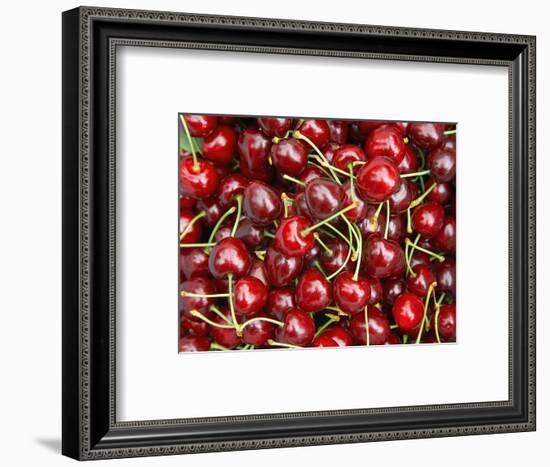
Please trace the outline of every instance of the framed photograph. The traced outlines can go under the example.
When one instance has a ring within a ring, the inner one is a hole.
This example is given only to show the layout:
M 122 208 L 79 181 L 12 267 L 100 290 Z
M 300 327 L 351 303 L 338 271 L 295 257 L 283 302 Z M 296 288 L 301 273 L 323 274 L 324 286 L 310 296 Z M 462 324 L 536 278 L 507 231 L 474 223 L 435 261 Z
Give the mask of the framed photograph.
M 527 36 L 81 7 L 63 13 L 63 454 L 81 460 L 526 431 L 535 429 L 535 37 Z

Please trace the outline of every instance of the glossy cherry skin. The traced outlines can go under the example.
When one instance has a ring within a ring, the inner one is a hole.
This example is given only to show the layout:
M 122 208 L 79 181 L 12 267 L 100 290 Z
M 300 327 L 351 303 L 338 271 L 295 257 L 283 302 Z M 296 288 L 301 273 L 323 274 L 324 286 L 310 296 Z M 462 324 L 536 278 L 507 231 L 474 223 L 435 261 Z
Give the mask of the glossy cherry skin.
M 410 265 L 413 270 L 415 266 L 420 264 L 429 266 L 431 264 L 429 255 L 423 252 L 416 250 L 415 250 L 411 256 Z
M 432 175 L 437 182 L 441 183 L 450 182 L 455 178 L 456 170 L 456 150 L 439 148 L 429 153 L 427 159 L 427 165 L 430 170 Z
M 235 197 L 240 194 L 242 195 L 249 183 L 249 180 L 240 174 L 235 173 L 225 177 L 219 183 L 217 194 L 218 204 L 225 210 L 232 206 L 236 206 L 236 202 Z
M 267 250 L 264 263 L 265 271 L 270 282 L 273 286 L 278 288 L 287 286 L 298 276 L 302 269 L 303 259 L 301 256 L 287 256 L 270 246 Z
M 456 307 L 454 304 L 450 305 L 445 304 L 441 306 L 437 325 L 440 339 L 446 342 L 454 342 L 456 338 Z
M 451 295 L 456 297 L 456 267 L 454 259 L 446 258 L 445 260 L 437 265 L 436 273 L 437 283 L 437 290 Z
M 349 123 L 348 121 L 340 120 L 326 120 L 327 124 L 329 128 L 330 134 L 330 141 L 339 145 L 344 144 L 347 140 L 348 133 Z
M 425 297 L 431 284 L 436 283 L 436 278 L 430 267 L 426 265 L 417 265 L 412 268 L 414 275 L 411 274 L 407 279 L 407 289 L 411 292 L 421 297 Z
M 403 343 L 401 341 L 401 340 L 397 334 L 391 333 L 388 337 L 384 343 L 384 345 L 395 345 Z
M 443 226 L 445 215 L 444 209 L 440 204 L 432 202 L 427 202 L 417 207 L 413 212 L 411 220 L 412 220 L 412 228 L 418 233 L 428 238 L 435 236 Z
M 404 281 L 398 278 L 389 278 L 382 281 L 383 297 L 385 304 L 392 305 L 397 297 L 401 295 L 405 290 L 405 285 Z
M 193 352 L 208 351 L 210 348 L 210 341 L 207 337 L 201 336 L 195 336 L 189 335 L 180 338 L 179 345 L 179 352 Z
M 405 268 L 405 261 L 403 251 L 397 242 L 390 240 L 386 240 L 381 236 L 377 234 L 373 234 L 368 239 L 366 243 L 366 247 L 364 259 L 364 267 L 367 274 L 376 277 L 380 279 L 395 276 L 402 274 Z
M 300 276 L 296 288 L 295 295 L 297 306 L 308 312 L 314 313 L 322 310 L 332 302 L 333 294 L 332 285 L 317 268 L 312 268 L 307 270 Z
M 319 219 L 324 219 L 340 209 L 344 195 L 341 187 L 334 181 L 327 178 L 317 178 L 308 183 L 305 188 L 305 198 L 310 211 L 314 218 Z
M 378 218 L 375 218 L 375 215 L 377 207 L 372 204 L 367 204 L 367 212 L 364 219 L 360 221 L 358 225 L 363 236 L 367 238 L 374 233 L 378 233 L 383 234 L 384 232 L 386 220 L 385 210 L 383 209 L 379 214 Z
M 207 136 L 215 130 L 217 126 L 217 117 L 209 115 L 185 115 L 184 118 L 190 133 L 192 137 L 197 137 L 202 138 Z
M 237 154 L 237 134 L 235 130 L 228 126 L 218 126 L 211 134 L 204 138 L 201 145 L 201 152 L 204 157 L 216 164 L 224 165 L 230 163 Z
M 229 237 L 222 240 L 212 248 L 209 258 L 209 268 L 211 273 L 214 278 L 219 279 L 226 278 L 230 273 L 235 277 L 241 277 L 248 273 L 251 266 L 251 259 L 248 250 L 242 240 L 233 237 Z
M 369 345 L 380 345 L 385 343 L 391 334 L 390 324 L 385 314 L 376 307 L 370 305 L 367 310 L 368 318 L 368 323 Z M 350 330 L 356 343 L 360 345 L 366 345 L 366 338 L 365 313 L 357 313 L 350 319 Z
M 324 155 L 328 162 L 332 164 L 332 162 L 334 158 L 336 152 L 340 146 L 337 144 L 330 142 L 329 144 L 324 147 L 322 151 Z
M 452 134 L 448 135 L 445 135 L 443 143 L 441 147 L 447 149 L 452 149 L 456 151 L 456 134 Z
M 453 190 L 449 183 L 438 183 L 431 179 L 426 184 L 426 190 L 430 189 L 432 185 L 436 185 L 434 189 L 427 195 L 426 199 L 443 205 L 444 205 L 451 201 Z
M 312 345 L 312 347 L 338 347 L 338 345 L 334 340 L 327 336 L 323 334 L 321 334 L 313 340 Z
M 308 313 L 298 308 L 296 308 L 287 312 L 284 323 L 284 333 L 286 341 L 291 344 L 299 346 L 304 346 L 310 343 L 313 339 L 315 332 L 315 323 Z
M 412 333 L 418 329 L 422 321 L 424 314 L 424 305 L 421 299 L 416 295 L 409 292 L 405 292 L 398 297 L 393 304 L 392 311 L 393 317 L 395 322 L 402 331 L 406 333 Z
M 446 216 L 444 220 L 442 228 L 438 232 L 433 239 L 433 244 L 436 248 L 445 252 L 454 252 L 456 249 L 456 222 L 454 216 Z
M 307 166 L 301 173 L 298 178 L 300 181 L 306 185 L 311 181 L 317 178 L 325 177 L 325 174 L 318 167 L 312 166 Z M 301 185 L 295 186 L 296 193 L 304 191 L 304 187 Z
M 202 248 L 182 248 L 180 251 L 180 271 L 183 279 L 188 280 L 200 277 L 208 277 L 210 274 L 208 267 L 208 256 Z
M 190 312 L 196 310 L 205 315 L 211 315 L 210 307 L 215 304 L 215 298 L 207 297 L 180 296 L 180 303 L 181 311 L 187 316 L 193 318 Z M 198 277 L 193 279 L 183 282 L 181 286 L 181 290 L 195 294 L 204 295 L 214 294 L 218 291 L 213 280 L 203 277 Z
M 271 155 L 273 164 L 279 172 L 295 177 L 302 173 L 307 164 L 308 156 L 308 150 L 301 142 L 293 138 L 291 138 L 282 140 L 271 147 Z
M 349 173 L 349 165 L 360 161 L 366 161 L 366 157 L 364 152 L 357 146 L 352 144 L 343 144 L 340 148 L 336 150 L 332 161 L 332 165 L 339 169 Z
M 252 260 L 252 265 L 249 271 L 248 275 L 257 279 L 261 281 L 268 290 L 271 288 L 271 284 L 268 279 L 265 271 L 264 262 L 256 258 Z
M 215 235 L 214 240 L 216 243 L 231 236 L 233 225 L 229 223 L 225 223 L 220 227 L 219 228 Z
M 236 313 L 240 315 L 247 316 L 253 315 L 259 313 L 263 308 L 267 302 L 268 292 L 267 288 L 264 283 L 255 277 L 249 276 L 241 277 L 235 284 L 234 289 L 234 308 Z
M 309 139 L 319 148 L 323 147 L 329 142 L 330 136 L 330 130 L 328 125 L 325 120 L 311 119 L 305 119 L 298 129 L 301 134 L 305 136 Z
M 320 253 L 321 249 L 320 245 L 318 243 L 314 243 L 313 247 L 304 255 L 304 264 L 306 268 L 314 267 Z
M 240 336 L 239 336 L 234 328 L 224 328 L 213 326 L 211 326 L 211 335 L 215 341 L 222 346 L 226 348 L 232 349 L 238 346 L 242 341 Z M 232 317 L 230 311 L 226 306 L 220 310 L 230 323 L 232 322 Z M 219 324 L 228 325 L 228 322 L 216 314 L 213 321 Z
M 201 211 L 206 213 L 206 215 L 203 219 L 208 226 L 212 227 L 216 224 L 223 213 L 222 209 L 218 202 L 217 198 L 213 197 L 198 200 L 196 207 L 197 211 Z
M 180 210 L 189 210 L 194 209 L 197 203 L 197 200 L 188 196 L 180 196 Z
M 412 187 L 413 183 L 405 179 L 401 179 L 398 189 L 393 193 L 389 199 L 390 203 L 390 207 L 392 212 L 403 212 L 408 209 L 413 198 L 414 194 L 414 190 Z
M 342 187 L 344 194 L 342 205 L 347 206 L 351 205 L 354 201 L 358 203 L 358 206 L 355 208 L 347 211 L 343 214 L 350 220 L 357 223 L 361 221 L 366 217 L 368 210 L 368 206 L 367 202 L 363 201 L 358 194 L 357 190 L 355 190 L 355 198 L 354 200 L 351 191 L 351 185 L 349 181 L 344 183 Z
M 260 181 L 253 181 L 245 188 L 243 196 L 243 208 L 246 215 L 254 224 L 264 226 L 271 223 L 281 215 L 282 209 L 282 202 L 276 191 L 267 184 Z
M 264 236 L 264 228 L 256 225 L 252 223 L 248 218 L 242 218 L 235 233 L 235 237 L 243 241 L 249 249 L 254 250 L 264 244 L 265 237 Z
M 367 305 L 374 305 L 378 303 L 382 300 L 383 294 L 383 290 L 382 285 L 380 279 L 371 276 L 367 277 L 369 284 L 371 288 L 371 293 L 370 298 Z
M 370 282 L 366 278 L 359 276 L 356 281 L 352 272 L 346 271 L 339 274 L 336 278 L 333 285 L 335 302 L 341 310 L 350 315 L 362 311 L 369 301 L 371 294 Z
M 198 199 L 207 198 L 216 192 L 219 182 L 218 174 L 212 165 L 203 159 L 198 159 L 198 167 L 196 170 L 192 157 L 186 157 L 180 160 L 180 169 L 179 178 L 180 182 L 179 189 L 181 195 L 188 196 Z
M 266 307 L 266 311 L 271 315 L 277 319 L 284 320 L 287 312 L 296 307 L 296 303 L 294 295 L 294 289 L 287 287 L 280 288 L 272 289 L 269 293 Z
M 365 165 L 361 166 L 357 174 L 357 188 L 364 199 L 371 202 L 381 202 L 387 199 L 399 188 L 400 180 L 400 175 L 396 166 L 392 160 L 386 157 L 374 157 L 368 161 Z
M 287 131 L 291 129 L 293 121 L 289 118 L 284 118 L 264 117 L 262 118 L 258 118 L 257 121 L 259 126 L 265 135 L 271 138 L 276 137 L 283 137 Z
M 348 255 L 349 247 L 344 241 L 339 238 L 334 238 L 325 243 L 333 254 L 329 254 L 323 249 L 320 254 L 319 261 L 324 271 L 331 274 L 337 271 L 344 263 Z
M 257 320 L 245 326 L 242 334 L 242 338 L 245 343 L 258 347 L 262 347 L 266 345 L 268 340 L 274 338 L 275 332 L 275 325 L 270 322 L 262 320 Z M 262 314 L 258 317 L 266 317 L 266 315 Z
M 335 341 L 338 346 L 342 347 L 351 346 L 353 343 L 353 338 L 349 331 L 342 326 L 338 324 L 333 324 L 324 331 L 322 335 L 330 338 Z
M 380 121 L 375 121 L 361 120 L 356 123 L 358 132 L 361 139 L 365 139 L 373 130 L 383 125 L 386 122 Z
M 424 150 L 432 150 L 440 146 L 443 142 L 445 124 L 429 123 L 411 123 L 409 127 L 409 135 L 417 146 Z
M 393 124 L 401 133 L 404 136 L 408 134 L 409 126 L 410 128 L 410 123 L 408 122 L 394 122 Z
M 311 222 L 306 218 L 302 216 L 291 216 L 281 220 L 273 241 L 273 247 L 286 256 L 294 257 L 297 256 L 304 256 L 308 250 L 312 248 L 315 240 L 312 232 L 302 234 L 303 230 L 311 227 Z
M 201 219 L 196 220 L 192 225 L 188 228 L 190 222 L 196 215 L 194 212 L 186 210 L 180 210 L 180 219 L 179 228 L 180 234 L 186 231 L 184 237 L 180 239 L 180 243 L 195 243 L 199 242 L 202 234 L 202 226 Z
M 419 167 L 419 162 L 418 157 L 416 153 L 410 145 L 406 145 L 405 148 L 403 158 L 397 166 L 399 172 L 403 174 L 406 173 L 413 173 L 418 171 Z
M 314 219 L 313 215 L 310 210 L 306 200 L 305 192 L 299 192 L 294 197 L 294 203 L 290 204 L 290 209 L 294 211 L 292 214 L 289 209 L 289 216 L 295 215 L 299 215 L 306 218 L 313 223 Z
M 238 141 L 238 151 L 240 158 L 240 171 L 246 178 L 259 180 L 265 182 L 270 182 L 272 177 L 272 169 L 268 161 L 269 154 L 271 146 L 271 140 L 260 131 L 252 128 L 247 128 L 241 131 Z
M 180 322 L 180 334 L 182 337 L 186 335 L 207 336 L 210 332 L 210 328 L 211 326 L 207 323 L 199 319 L 193 319 L 186 316 L 182 314 Z
M 390 124 L 385 124 L 377 127 L 369 133 L 364 146 L 365 153 L 369 159 L 381 156 L 385 156 L 393 160 L 398 165 L 404 157 L 405 145 L 402 132 L 394 125 Z

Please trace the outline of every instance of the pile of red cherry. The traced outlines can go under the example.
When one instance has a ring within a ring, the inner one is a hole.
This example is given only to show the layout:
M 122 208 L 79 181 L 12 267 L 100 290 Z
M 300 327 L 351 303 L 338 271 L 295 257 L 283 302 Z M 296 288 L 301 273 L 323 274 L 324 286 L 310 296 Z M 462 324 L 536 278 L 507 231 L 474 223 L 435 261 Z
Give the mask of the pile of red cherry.
M 312 347 L 447 342 L 456 340 L 455 215 L 456 126 L 447 124 L 276 118 L 249 118 L 203 115 L 180 115 L 180 351 Z

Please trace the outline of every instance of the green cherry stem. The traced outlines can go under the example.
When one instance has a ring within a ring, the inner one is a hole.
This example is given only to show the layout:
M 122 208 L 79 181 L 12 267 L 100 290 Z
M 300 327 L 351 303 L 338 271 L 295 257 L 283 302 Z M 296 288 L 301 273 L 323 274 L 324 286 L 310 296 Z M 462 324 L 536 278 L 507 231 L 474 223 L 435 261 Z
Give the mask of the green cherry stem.
M 380 215 L 382 209 L 385 203 L 384 202 L 380 202 L 376 210 L 371 219 L 372 227 L 375 231 L 378 227 L 378 219 Z
M 180 243 L 180 248 L 192 248 L 197 247 L 201 248 L 201 247 L 205 248 L 215 246 L 216 244 L 217 243 L 209 242 L 207 243 Z
M 313 263 L 314 266 L 322 273 L 325 278 L 327 278 L 327 274 L 326 273 L 321 265 L 318 260 L 315 260 Z
M 194 217 L 187 225 L 181 234 L 179 239 L 180 241 L 181 242 L 185 236 L 191 229 L 194 224 L 201 218 L 206 216 L 206 212 L 202 211 Z
M 406 230 L 408 234 L 412 234 L 413 232 L 411 218 L 411 210 L 410 205 L 408 209 L 407 207 L 407 226 Z
M 313 232 L 315 233 L 313 235 L 315 239 L 327 254 L 331 257 L 333 256 L 333 253 L 331 249 L 326 245 L 317 232 Z
M 183 290 L 179 293 L 183 297 L 204 298 L 225 298 L 229 297 L 229 294 L 225 293 L 207 294 L 200 294 L 189 292 Z
M 362 235 L 359 228 L 354 222 L 353 224 L 350 224 L 351 228 L 355 230 L 356 234 L 357 246 L 357 253 L 355 269 L 353 280 L 356 281 L 358 280 L 361 263 L 362 257 L 363 246 L 363 242 Z
M 449 135 L 456 134 L 457 130 L 455 129 L 451 130 L 444 131 L 444 135 Z
M 302 347 L 291 344 L 279 342 L 269 339 L 267 342 L 270 346 L 277 347 L 292 348 L 290 349 L 302 348 Z
M 212 342 L 210 345 L 210 350 L 228 351 L 232 349 L 230 349 L 225 347 L 215 342 Z
M 286 174 L 283 174 L 282 178 L 302 186 L 305 186 L 305 183 L 293 177 Z
M 349 163 L 351 164 L 348 164 L 349 170 L 350 182 L 350 186 L 351 200 L 354 202 L 358 201 L 357 194 L 356 196 L 355 188 L 353 172 L 353 163 Z
M 285 218 L 288 217 L 288 203 L 292 203 L 293 201 L 293 199 L 288 196 L 284 191 L 281 195 L 281 199 L 283 203 L 284 215 Z
M 216 306 L 212 305 L 209 309 L 221 318 L 226 322 L 230 324 L 231 324 L 231 322 Z
M 436 285 L 435 281 L 429 285 L 427 294 L 424 305 L 424 313 L 420 328 L 416 339 L 416 344 L 420 343 L 424 329 L 425 322 L 427 318 L 427 314 L 429 302 L 432 294 Z
M 420 238 L 420 234 L 418 234 L 412 244 L 406 241 L 405 243 L 406 245 L 405 257 L 407 269 L 410 275 L 414 277 L 416 276 L 416 274 L 412 269 L 410 263 L 412 259 L 412 256 L 414 252 L 414 248 L 417 244 Z
M 401 173 L 400 178 L 408 178 L 430 174 L 431 171 L 428 169 L 426 170 L 410 173 L 402 174 Z
M 425 253 L 431 256 L 441 262 L 445 260 L 445 256 L 437 254 L 431 251 L 417 245 L 412 242 L 411 242 L 409 238 L 405 238 L 405 242 L 410 244 L 413 249 L 416 249 Z
M 345 212 L 349 211 L 358 207 L 359 203 L 358 202 L 354 202 L 337 212 L 331 215 L 319 222 L 301 231 L 302 237 L 310 233 L 315 230 L 319 227 L 323 225 L 327 224 L 339 216 L 342 216 Z
M 332 172 L 335 172 L 351 178 L 356 178 L 352 173 L 350 176 L 350 173 L 336 167 L 327 162 L 326 159 L 321 159 L 319 156 L 315 155 L 310 155 L 310 157 L 311 157 L 317 161 L 322 167 L 326 167 L 328 169 Z M 339 177 L 337 180 L 341 183 L 339 179 Z
M 386 200 L 386 223 L 384 235 L 384 239 L 387 240 L 388 235 L 389 231 L 390 217 L 390 205 L 389 200 Z
M 348 248 L 348 253 L 346 258 L 341 266 L 335 271 L 326 278 L 330 281 L 339 274 L 347 265 L 352 255 L 352 248 Z
M 442 293 L 439 300 L 435 300 L 435 293 L 434 296 L 435 310 L 434 322 L 435 332 L 437 343 L 441 343 L 438 326 L 439 322 L 439 318 L 441 305 L 445 297 L 445 293 Z
M 326 224 L 324 227 L 328 228 L 343 240 L 350 248 L 353 252 L 355 255 L 356 251 L 356 250 L 351 239 L 351 235 L 349 238 L 345 236 L 342 232 L 331 224 Z M 349 228 L 348 231 L 349 233 Z
M 242 208 L 242 194 L 239 194 L 235 196 L 235 198 L 237 202 L 237 211 L 235 220 L 230 236 L 234 237 L 240 221 Z
M 188 139 L 192 154 L 193 160 L 193 167 L 196 172 L 199 170 L 199 166 L 197 157 L 194 146 L 193 141 L 188 128 L 187 124 L 183 115 L 180 115 L 180 119 L 187 137 Z
M 236 211 L 236 206 L 235 208 L 234 206 L 229 209 L 220 217 L 212 230 L 208 239 L 208 243 L 213 243 L 213 241 L 215 237 L 215 235 L 225 220 Z
M 233 325 L 237 332 L 237 335 L 240 335 L 240 330 L 238 322 L 236 318 L 233 300 L 233 274 L 229 272 L 228 277 L 228 299 Z
M 318 163 L 313 162 L 310 160 L 308 160 L 308 164 L 309 164 L 321 170 L 327 177 L 331 178 L 331 174 L 326 170 L 324 166 Z M 319 160 L 317 156 L 311 156 L 316 158 L 315 159 L 315 160 Z
M 275 238 L 275 235 L 268 231 L 264 231 L 264 236 L 268 238 Z
M 241 325 L 240 326 L 241 329 L 243 329 L 250 324 L 257 321 L 263 321 L 271 323 L 276 325 L 280 327 L 284 327 L 284 323 L 280 321 L 269 318 L 263 317 L 257 317 L 248 320 Z
M 257 250 L 254 252 L 257 257 L 262 261 L 264 261 L 265 260 L 266 250 Z
M 430 192 L 434 190 L 436 186 L 436 182 L 433 185 L 420 196 L 414 200 L 410 202 L 409 210 L 414 208 L 420 204 L 421 204 L 424 199 L 430 194 Z
M 190 313 L 192 316 L 196 317 L 210 325 L 216 327 L 226 329 L 232 329 L 235 327 L 231 324 L 226 324 L 226 325 L 212 321 L 197 310 L 191 310 Z
M 329 318 L 323 325 L 319 327 L 314 336 L 314 339 L 318 337 L 323 331 L 333 323 L 336 322 L 340 321 L 340 317 L 335 315 L 329 314 L 325 315 L 329 317 Z
M 368 315 L 368 305 L 364 307 L 365 322 L 366 342 L 366 346 L 369 346 L 370 344 L 369 328 Z
M 338 177 L 334 172 L 330 164 L 323 153 L 319 149 L 308 137 L 304 135 L 298 130 L 293 132 L 294 138 L 303 140 L 307 142 L 319 156 L 319 158 L 325 163 L 321 165 L 326 165 L 328 169 L 331 173 L 334 179 L 337 183 L 341 184 L 341 183 Z

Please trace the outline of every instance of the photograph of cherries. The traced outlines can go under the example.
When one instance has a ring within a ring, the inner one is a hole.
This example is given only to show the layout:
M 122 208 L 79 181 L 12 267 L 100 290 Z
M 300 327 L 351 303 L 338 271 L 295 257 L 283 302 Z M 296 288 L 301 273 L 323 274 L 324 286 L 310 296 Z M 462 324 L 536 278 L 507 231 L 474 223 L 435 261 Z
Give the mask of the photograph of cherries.
M 456 236 L 456 124 L 443 123 L 302 118 L 200 115 L 179 113 L 179 352 L 188 352 L 386 345 L 445 344 L 456 340 L 456 283 L 455 260 Z

